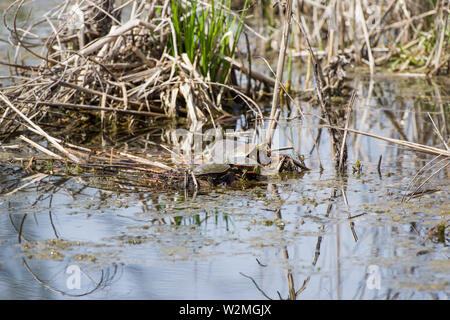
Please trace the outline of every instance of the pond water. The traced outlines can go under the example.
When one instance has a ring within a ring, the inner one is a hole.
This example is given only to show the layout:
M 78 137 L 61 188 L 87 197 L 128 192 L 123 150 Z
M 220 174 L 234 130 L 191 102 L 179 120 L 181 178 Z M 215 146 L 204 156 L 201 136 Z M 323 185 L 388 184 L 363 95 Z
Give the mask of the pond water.
M 331 159 L 328 133 L 312 115 L 321 112 L 302 101 L 302 109 L 308 113 L 306 121 L 301 121 L 296 110 L 286 111 L 275 133 L 275 149 L 293 145 L 302 154 L 311 170 L 303 174 L 275 176 L 263 184 L 244 190 L 222 187 L 201 191 L 195 195 L 172 191 L 158 191 L 118 184 L 109 184 L 108 180 L 86 176 L 73 177 L 30 173 L 7 162 L 14 157 L 28 160 L 33 154 L 30 149 L 14 150 L 0 144 L 0 299 L 288 299 L 448 299 L 450 291 L 450 272 L 448 231 L 440 240 L 431 231 L 443 221 L 448 221 L 450 212 L 450 167 L 440 170 L 421 189 L 429 192 L 402 203 L 403 196 L 415 189 L 407 187 L 418 171 L 434 158 L 373 138 L 349 134 L 347 175 L 336 175 Z M 450 96 L 448 79 L 426 80 L 409 78 L 378 76 L 370 81 L 367 76 L 356 74 L 351 76 L 359 97 L 352 113 L 350 127 L 388 137 L 444 148 L 428 116 L 432 116 L 444 137 L 448 137 Z M 308 129 L 316 138 L 321 130 L 319 150 L 324 170 L 320 169 Z M 436 166 L 425 172 L 422 181 L 448 162 L 436 160 Z M 358 160 L 362 165 L 361 172 L 352 172 Z M 1 60 L 6 56 L 6 47 L 1 47 Z M 382 158 L 380 173 L 376 167 L 381 154 Z
M 327 130 L 323 129 L 319 150 L 325 171 L 319 171 L 306 128 L 311 127 L 316 135 L 320 127 L 312 117 L 310 123 L 297 120 L 295 110 L 285 114 L 291 120 L 281 124 L 275 135 L 279 148 L 289 144 L 285 133 L 306 158 L 306 163 L 312 170 L 301 175 L 276 176 L 251 189 L 239 190 L 222 187 L 202 191 L 195 196 L 176 192 L 157 192 L 126 188 L 110 191 L 107 182 L 87 177 L 31 175 L 21 168 L 7 165 L 6 160 L 0 163 L 0 185 L 3 189 L 0 199 L 0 298 L 42 298 L 61 299 L 79 296 L 84 298 L 153 299 L 271 299 L 294 297 L 301 299 L 447 299 L 449 292 L 450 270 L 448 236 L 441 242 L 429 236 L 430 230 L 448 217 L 450 211 L 448 169 L 441 170 L 422 189 L 434 191 L 403 203 L 402 198 L 415 174 L 433 157 L 412 152 L 398 146 L 363 136 L 349 135 L 349 166 L 345 177 L 337 176 L 330 160 Z M 447 126 L 449 99 L 444 86 L 416 79 L 376 78 L 372 84 L 364 77 L 355 76 L 353 82 L 360 96 L 352 116 L 351 127 L 393 138 L 403 138 L 429 145 L 441 146 L 427 115 L 431 114 L 440 127 Z M 5 160 L 12 156 L 28 158 L 25 148 L 20 155 L 8 153 L 4 147 L 0 157 Z M 74 268 L 81 271 L 79 290 L 70 272 Z M 361 173 L 351 173 L 358 159 L 362 165 Z M 383 155 L 380 176 L 376 167 L 380 154 Z

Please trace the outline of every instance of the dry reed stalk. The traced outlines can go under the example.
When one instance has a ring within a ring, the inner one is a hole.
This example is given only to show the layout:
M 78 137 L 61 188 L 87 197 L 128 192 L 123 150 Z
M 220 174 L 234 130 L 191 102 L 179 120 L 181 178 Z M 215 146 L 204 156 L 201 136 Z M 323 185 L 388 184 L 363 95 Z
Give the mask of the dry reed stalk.
M 267 147 L 269 152 L 270 152 L 273 138 L 278 121 L 279 115 L 280 117 L 281 110 L 277 108 L 275 112 L 274 118 L 270 118 L 269 126 L 267 134 L 267 140 L 266 138 L 267 143 Z
M 347 131 L 358 134 L 363 135 L 393 143 L 399 145 L 404 146 L 416 151 L 433 155 L 438 155 L 446 157 L 450 157 L 450 152 L 446 150 L 415 143 L 397 139 L 384 137 L 378 135 L 357 130 L 349 128 L 346 129 L 341 127 L 325 125 L 325 127 L 328 127 L 343 131 L 347 130 Z
M 361 3 L 361 0 L 357 0 L 358 16 L 362 27 L 365 40 L 367 48 L 369 60 L 370 68 L 370 73 L 373 77 L 374 73 L 375 64 L 370 43 L 369 34 L 367 28 L 366 22 L 364 16 L 364 14 Z
M 301 107 L 292 96 L 291 96 L 282 83 L 280 85 L 281 87 L 284 91 L 286 95 L 298 110 L 303 121 L 306 123 L 307 121 L 306 117 Z M 319 167 L 321 170 L 323 169 L 321 160 L 320 155 L 318 151 L 318 147 L 315 139 L 314 138 L 312 131 L 310 127 L 308 127 L 308 132 L 313 142 L 317 157 L 319 165 Z M 266 60 L 262 58 L 273 75 L 275 73 L 274 72 L 270 66 L 270 65 Z
M 35 148 L 55 159 L 60 160 L 64 160 L 64 158 L 54 153 L 47 149 L 35 142 L 29 139 L 22 135 L 19 138 L 24 141 L 26 142 Z
M 144 158 L 134 155 L 121 151 L 119 152 L 117 152 L 121 155 L 131 159 L 139 163 L 140 163 L 153 166 L 166 170 L 173 170 L 173 168 L 159 162 L 154 161 Z
M 28 180 L 30 180 L 30 181 L 9 192 L 1 195 L 3 196 L 9 196 L 25 188 L 30 185 L 34 185 L 33 184 L 42 180 L 48 176 L 47 174 L 39 173 L 25 178 Z
M 441 159 L 437 162 L 434 161 L 442 157 L 438 155 L 424 165 L 415 175 L 410 181 L 407 187 L 406 188 L 406 192 L 408 192 L 416 182 L 418 182 L 421 176 L 425 174 L 425 172 L 431 170 L 436 167 L 437 167 L 443 163 L 444 163 L 444 166 L 440 167 L 440 169 L 436 170 L 434 174 L 433 174 L 420 185 L 416 190 L 420 189 L 428 180 L 438 172 L 442 170 L 450 164 L 449 158 L 445 158 Z M 402 202 L 404 202 L 407 198 L 406 193 L 402 198 Z
M 249 71 L 244 65 L 237 61 L 231 58 L 227 57 L 223 57 L 224 59 L 232 64 L 232 67 L 238 70 L 243 72 L 245 74 L 249 74 L 251 78 L 252 78 L 259 81 L 264 83 L 266 86 L 270 87 L 274 87 L 275 85 L 276 80 L 265 75 L 253 69 Z
M 68 157 L 68 158 L 76 163 L 81 163 L 82 161 L 78 158 L 70 153 L 61 146 L 54 138 L 49 135 L 37 125 L 33 122 L 19 110 L 16 108 L 2 92 L 0 92 L 0 98 L 10 108 L 15 112 L 26 122 L 38 133 L 44 137 L 57 149 Z
M 341 186 L 341 193 L 343 198 L 347 213 L 348 220 L 352 219 L 350 212 L 350 209 L 346 193 L 345 186 L 343 186 L 345 185 Z M 358 241 L 358 237 L 355 230 L 353 221 L 350 221 L 349 223 L 352 234 L 355 241 L 356 242 Z
M 147 28 L 152 31 L 156 28 L 151 24 L 145 22 L 138 19 L 133 19 L 124 24 L 118 28 L 113 30 L 107 35 L 101 39 L 95 42 L 80 50 L 77 55 L 74 55 L 70 58 L 66 60 L 61 62 L 64 65 L 70 66 L 78 56 L 87 56 L 101 49 L 105 45 L 110 42 L 114 41 L 117 37 L 121 36 L 127 32 L 139 26 Z
M 286 52 L 291 26 L 292 10 L 292 0 L 285 0 L 283 3 L 284 10 L 283 29 L 281 34 L 280 47 L 280 51 L 278 57 L 277 67 L 276 74 L 276 79 L 273 92 L 272 106 L 270 115 L 270 119 L 269 128 L 273 126 L 272 122 L 275 117 L 278 107 L 279 109 L 280 93 L 280 84 L 283 80 L 283 76 Z M 269 135 L 270 129 L 267 134 L 266 140 L 269 141 L 270 137 Z
M 330 10 L 329 21 L 328 26 L 329 24 L 328 30 L 329 34 L 328 41 L 328 63 L 330 63 L 333 57 L 336 53 L 334 49 L 335 45 L 335 35 L 337 31 L 337 6 L 336 8 L 337 3 L 336 0 L 333 0 L 330 4 L 329 6 Z
M 344 156 L 346 147 L 346 143 L 348 128 L 350 120 L 350 116 L 353 109 L 353 106 L 356 100 L 356 91 L 353 91 L 350 101 L 347 106 L 346 119 L 344 130 L 344 133 L 341 144 L 339 160 L 338 171 L 341 172 L 343 171 L 345 161 Z

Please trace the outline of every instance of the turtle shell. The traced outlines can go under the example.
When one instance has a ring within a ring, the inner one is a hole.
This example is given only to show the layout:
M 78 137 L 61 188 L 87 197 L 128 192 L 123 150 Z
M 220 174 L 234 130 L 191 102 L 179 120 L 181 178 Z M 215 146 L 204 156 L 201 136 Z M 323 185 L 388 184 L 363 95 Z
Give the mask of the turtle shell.
M 211 148 L 209 157 L 211 161 L 218 163 L 228 163 L 233 164 L 235 158 L 252 158 L 256 159 L 257 145 L 229 139 L 223 139 L 215 142 Z
M 230 159 L 229 163 L 236 166 L 247 167 L 245 166 L 250 167 L 259 166 L 259 164 L 255 159 L 246 157 L 235 157 L 231 159 Z
M 220 174 L 224 173 L 230 169 L 230 165 L 226 164 L 208 163 L 210 164 L 203 164 L 198 166 L 193 170 L 193 174 L 197 176 L 215 174 Z

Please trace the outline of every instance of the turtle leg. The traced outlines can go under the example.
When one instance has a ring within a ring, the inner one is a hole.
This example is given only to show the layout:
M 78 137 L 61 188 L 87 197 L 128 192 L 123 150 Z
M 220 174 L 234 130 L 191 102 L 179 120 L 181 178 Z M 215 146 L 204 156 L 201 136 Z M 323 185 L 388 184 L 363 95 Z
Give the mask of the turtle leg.
M 221 175 L 216 176 L 210 175 L 207 178 L 208 183 L 212 186 L 225 185 L 225 186 L 230 185 L 235 181 L 236 177 L 236 176 L 235 172 L 231 171 Z
M 214 177 L 210 175 L 210 176 L 207 177 L 207 179 L 208 183 L 212 186 L 216 186 L 218 184 L 217 182 L 217 178 Z
M 225 174 L 220 176 L 216 179 L 217 185 L 223 185 L 227 186 L 232 184 L 235 180 L 236 179 L 236 175 L 234 171 L 230 171 Z

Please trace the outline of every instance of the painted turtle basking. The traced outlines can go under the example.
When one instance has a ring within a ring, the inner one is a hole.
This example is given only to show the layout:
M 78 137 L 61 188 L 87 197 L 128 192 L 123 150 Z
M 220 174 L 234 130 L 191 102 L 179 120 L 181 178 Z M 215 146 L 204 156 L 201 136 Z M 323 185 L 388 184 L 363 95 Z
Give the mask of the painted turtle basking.
M 215 175 L 221 175 L 226 173 L 231 167 L 230 165 L 226 164 L 210 163 L 206 163 L 208 164 L 203 164 L 198 166 L 193 170 L 193 174 L 196 176 Z
M 234 181 L 235 177 L 235 173 L 231 170 L 231 166 L 227 164 L 212 163 L 203 164 L 198 166 L 192 171 L 195 176 L 200 178 L 203 177 L 207 177 L 207 181 L 212 185 L 226 184 L 230 184 Z
M 232 167 L 238 174 L 242 176 L 255 175 L 259 175 L 261 170 L 259 164 L 256 160 L 252 158 L 242 157 L 235 157 L 230 163 Z

